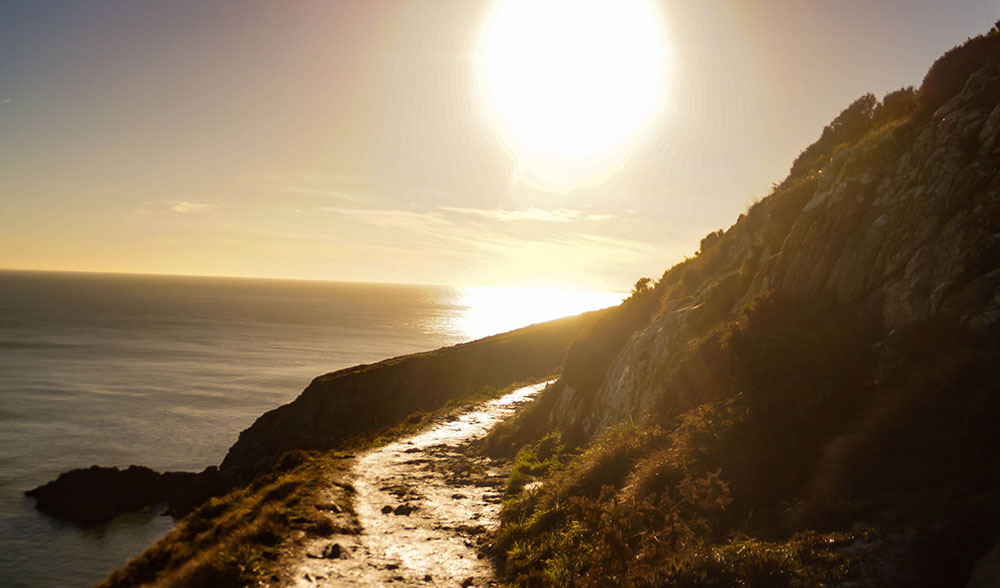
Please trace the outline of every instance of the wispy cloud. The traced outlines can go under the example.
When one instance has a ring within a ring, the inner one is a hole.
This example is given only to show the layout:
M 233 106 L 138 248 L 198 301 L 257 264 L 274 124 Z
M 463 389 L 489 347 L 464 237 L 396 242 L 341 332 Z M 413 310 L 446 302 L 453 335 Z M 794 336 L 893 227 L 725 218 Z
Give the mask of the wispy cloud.
M 169 210 L 179 213 L 196 213 L 209 211 L 218 208 L 220 205 L 216 203 L 201 203 L 197 202 L 181 201 L 169 207 Z
M 278 193 L 303 195 L 354 203 L 367 202 L 371 200 L 372 185 L 370 179 L 360 176 L 314 173 L 300 170 L 286 174 L 271 174 L 250 178 L 265 190 Z
M 565 209 L 547 210 L 536 208 L 510 210 L 500 209 L 482 209 L 451 207 L 442 207 L 441 210 L 454 213 L 479 217 L 502 222 L 527 221 L 566 223 L 582 220 L 599 221 L 611 219 L 611 215 L 598 215 L 594 214 L 586 215 L 581 210 Z
M 351 202 L 366 202 L 368 199 L 360 195 L 339 189 L 331 189 L 315 188 L 291 185 L 281 185 L 273 187 L 273 190 L 283 193 L 300 194 L 324 197 Z
M 12 102 L 12 99 L 6 98 L 2 99 L 0 99 L 0 103 L 8 103 Z
M 451 224 L 442 215 L 432 212 L 420 212 L 398 209 L 366 209 L 329 206 L 322 206 L 316 209 L 322 212 L 335 214 L 345 219 L 381 228 L 395 228 L 418 229 L 433 226 L 437 226 Z

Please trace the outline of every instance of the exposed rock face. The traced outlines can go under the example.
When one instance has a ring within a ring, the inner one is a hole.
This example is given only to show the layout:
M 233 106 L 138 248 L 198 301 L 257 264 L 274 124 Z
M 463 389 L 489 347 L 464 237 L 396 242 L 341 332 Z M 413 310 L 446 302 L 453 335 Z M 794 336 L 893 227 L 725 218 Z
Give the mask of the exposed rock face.
M 736 319 L 747 303 L 768 290 L 784 296 L 823 298 L 841 306 L 857 308 L 880 325 L 884 334 L 933 315 L 946 315 L 973 328 L 992 328 L 1000 321 L 1000 65 L 994 61 L 970 76 L 963 89 L 931 114 L 919 112 L 888 130 L 874 129 L 859 141 L 841 147 L 818 168 L 792 176 L 776 190 L 766 219 L 756 205 L 721 237 L 710 252 L 712 270 L 695 293 L 666 288 L 655 319 L 634 335 L 617 356 L 595 398 L 583 401 L 572 387 L 566 387 L 552 418 L 565 426 L 583 427 L 590 435 L 610 424 L 641 413 L 665 396 L 681 410 L 702 401 L 719 384 L 711 382 L 711 374 L 701 374 L 696 386 L 690 383 L 706 324 Z

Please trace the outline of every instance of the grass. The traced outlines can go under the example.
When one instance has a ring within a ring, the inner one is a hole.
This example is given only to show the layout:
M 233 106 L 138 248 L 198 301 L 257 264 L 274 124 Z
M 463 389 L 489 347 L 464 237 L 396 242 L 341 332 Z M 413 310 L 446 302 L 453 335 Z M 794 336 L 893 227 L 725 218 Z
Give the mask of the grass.
M 715 339 L 727 359 L 714 367 L 729 378 L 728 394 L 684 410 L 674 401 L 638 421 L 612 426 L 581 448 L 568 451 L 555 442 L 559 435 L 534 433 L 536 440 L 518 449 L 492 551 L 510 584 L 522 586 L 824 586 L 851 582 L 859 586 L 900 585 L 961 585 L 975 560 L 991 547 L 1000 524 L 1000 470 L 993 417 L 1000 412 L 1000 370 L 995 361 L 996 333 L 979 332 L 938 317 L 899 330 L 884 344 L 894 349 L 891 365 L 882 364 L 864 310 L 767 295 L 755 301 Z
M 266 574 L 283 541 L 291 535 L 324 536 L 339 532 L 358 533 L 356 522 L 351 522 L 350 495 L 353 491 L 350 485 L 342 482 L 346 456 L 335 453 L 322 454 L 299 452 L 287 456 L 275 471 L 223 496 L 210 499 L 179 522 L 166 537 L 110 575 L 100 586 L 109 587 L 145 585 L 238 587 L 252 585 Z M 319 493 L 332 483 L 340 483 L 340 508 L 347 512 L 348 524 L 335 528 L 325 512 L 317 507 Z
M 169 587 L 234 587 L 253 586 L 275 575 L 278 557 L 302 539 L 361 532 L 353 508 L 353 488 L 348 481 L 348 467 L 354 452 L 382 445 L 423 429 L 435 421 L 534 382 L 514 384 L 502 389 L 484 387 L 460 399 L 453 399 L 437 410 L 412 414 L 401 423 L 348 440 L 339 450 L 322 452 L 297 450 L 286 453 L 271 471 L 222 496 L 212 498 L 183 518 L 167 536 L 109 576 L 100 586 L 105 588 L 146 585 Z M 331 488 L 336 491 L 335 508 L 330 508 L 326 494 Z M 342 516 L 332 517 L 330 511 L 339 511 Z
M 869 170 L 876 175 L 907 148 L 927 111 L 910 88 L 888 95 L 881 106 L 868 96 L 850 106 L 816 145 L 804 151 L 788 178 L 748 210 L 733 227 L 707 235 L 698 254 L 668 269 L 638 313 L 607 314 L 569 348 L 564 379 L 518 418 L 497 428 L 487 444 L 496 455 L 517 455 L 491 552 L 508 583 L 519 586 L 963 586 L 974 563 L 994 546 L 1000 527 L 1000 457 L 995 422 L 1000 410 L 1000 334 L 996 326 L 962 327 L 960 317 L 937 316 L 885 333 L 879 301 L 846 303 L 821 294 L 828 268 L 803 266 L 793 280 L 818 280 L 812 295 L 794 298 L 769 294 L 767 284 L 756 282 L 795 231 L 804 231 L 803 210 L 822 183 Z M 648 414 L 589 438 L 576 431 L 552 428 L 562 387 L 574 387 L 584 414 L 626 341 L 657 318 L 684 309 L 684 340 L 671 347 L 671 373 L 655 383 L 664 391 Z M 1000 37 L 995 31 L 947 57 L 968 60 L 960 80 L 944 79 L 940 64 L 929 75 L 919 99 L 938 84 L 953 96 L 988 53 L 995 58 Z M 838 250 L 852 237 L 861 219 L 857 214 L 824 215 L 826 241 L 816 246 Z M 539 453 L 539 443 L 559 431 L 569 447 L 552 463 Z M 995 251 L 986 248 L 966 270 L 971 278 L 994 269 Z

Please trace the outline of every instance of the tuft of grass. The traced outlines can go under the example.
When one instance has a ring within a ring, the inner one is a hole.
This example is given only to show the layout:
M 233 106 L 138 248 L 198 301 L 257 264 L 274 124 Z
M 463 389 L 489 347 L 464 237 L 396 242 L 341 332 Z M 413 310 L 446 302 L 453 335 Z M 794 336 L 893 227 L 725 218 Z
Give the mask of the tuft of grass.
M 504 498 L 508 499 L 520 495 L 526 484 L 535 479 L 550 474 L 560 469 L 566 457 L 566 449 L 560 432 L 556 431 L 545 435 L 537 444 L 526 446 L 519 451 L 512 464 L 505 490 Z
M 284 466 L 256 479 L 252 484 L 211 499 L 182 519 L 166 537 L 113 573 L 99 587 L 116 587 L 143 585 L 199 587 L 239 587 L 253 585 L 266 574 L 279 552 L 279 547 L 286 538 L 298 531 L 311 535 L 322 534 L 332 529 L 327 516 L 315 507 L 318 493 L 339 477 L 344 468 L 343 457 L 330 453 L 298 452 L 281 460 Z M 349 490 L 340 493 L 345 505 L 349 505 Z M 338 530 L 356 531 L 356 522 Z

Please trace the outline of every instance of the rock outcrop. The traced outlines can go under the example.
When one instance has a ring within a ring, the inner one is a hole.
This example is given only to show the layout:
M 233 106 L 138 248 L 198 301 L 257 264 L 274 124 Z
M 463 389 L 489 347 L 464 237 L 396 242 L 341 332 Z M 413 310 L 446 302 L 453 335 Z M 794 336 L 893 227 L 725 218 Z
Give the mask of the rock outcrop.
M 184 513 L 226 488 L 213 465 L 199 473 L 179 472 L 160 473 L 146 467 L 133 465 L 125 469 L 95 466 L 65 472 L 56 479 L 26 492 L 26 496 L 37 498 L 36 508 L 46 513 L 84 526 L 92 526 L 106 521 L 121 513 L 139 510 L 150 505 L 163 504 L 174 514 Z
M 658 290 L 660 311 L 621 348 L 595 398 L 584 401 L 573 387 L 567 387 L 552 418 L 565 426 L 580 426 L 591 435 L 612 423 L 643 413 L 666 395 L 682 409 L 706 399 L 705 392 L 714 388 L 709 374 L 692 387 L 692 361 L 697 361 L 697 344 L 709 325 L 737 319 L 749 302 L 768 291 L 787 298 L 819 298 L 841 307 L 856 307 L 879 326 L 883 336 L 932 316 L 945 315 L 973 328 L 993 328 L 1000 320 L 1000 63 L 990 60 L 969 77 L 961 90 L 930 114 L 918 112 L 881 128 L 872 128 L 852 142 L 841 144 L 815 167 L 794 173 L 767 199 L 754 206 L 699 256 L 706 257 L 695 288 L 674 287 L 687 269 L 684 263 L 667 273 Z

